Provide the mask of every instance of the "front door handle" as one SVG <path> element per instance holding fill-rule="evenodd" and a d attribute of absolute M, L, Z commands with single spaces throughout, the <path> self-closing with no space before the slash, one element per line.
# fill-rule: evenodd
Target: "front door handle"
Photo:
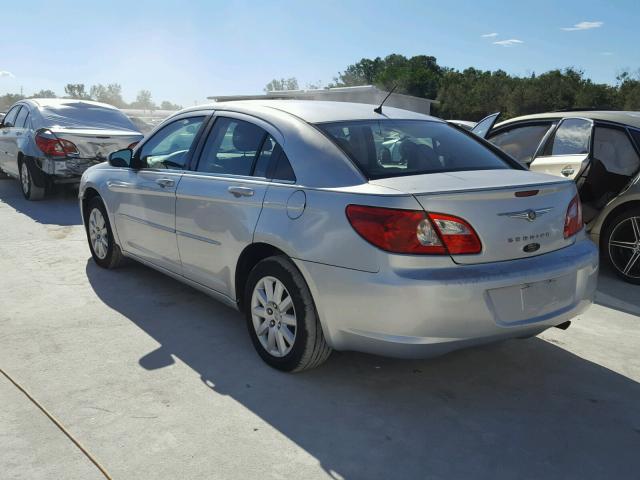
<path fill-rule="evenodd" d="M 228 187 L 228 192 L 233 195 L 237 198 L 242 197 L 240 196 L 250 197 L 254 195 L 254 191 L 252 188 L 235 186 L 232 186 Z"/>
<path fill-rule="evenodd" d="M 165 188 L 169 187 L 173 187 L 175 185 L 175 181 L 171 179 L 167 178 L 161 178 L 156 180 L 156 183 L 162 187 Z"/>
<path fill-rule="evenodd" d="M 566 177 L 568 177 L 575 173 L 575 169 L 569 166 L 565 166 L 561 171 L 562 175 L 563 175 Z"/>

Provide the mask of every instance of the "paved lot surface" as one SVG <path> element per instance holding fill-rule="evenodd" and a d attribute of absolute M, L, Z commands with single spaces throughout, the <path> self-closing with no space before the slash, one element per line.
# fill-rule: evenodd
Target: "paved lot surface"
<path fill-rule="evenodd" d="M 604 271 L 597 303 L 567 331 L 553 329 L 536 338 L 514 341 L 458 352 L 430 361 L 400 361 L 353 353 L 336 353 L 323 368 L 291 376 L 269 369 L 255 355 L 239 314 L 194 290 L 136 263 L 115 271 L 102 271 L 92 264 L 73 194 L 60 194 L 43 202 L 29 203 L 22 198 L 16 181 L 0 179 L 0 366 L 55 415 L 116 479 L 191 478 L 195 479 L 376 478 L 639 478 L 640 463 L 640 287 L 623 284 Z M 101 479 L 99 472 L 62 433 L 9 382 L 0 376 L 0 479 Z"/>

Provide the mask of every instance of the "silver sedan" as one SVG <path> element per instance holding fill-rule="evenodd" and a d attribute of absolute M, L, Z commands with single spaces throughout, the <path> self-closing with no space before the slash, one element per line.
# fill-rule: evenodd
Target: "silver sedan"
<path fill-rule="evenodd" d="M 530 172 L 495 147 L 438 119 L 385 106 L 381 113 L 364 104 L 267 100 L 222 103 L 183 110 L 165 121 L 136 147 L 111 154 L 109 162 L 89 168 L 81 178 L 80 202 L 92 256 L 98 265 L 112 269 L 128 256 L 203 291 L 245 313 L 249 335 L 259 355 L 271 366 L 290 372 L 314 367 L 326 360 L 332 349 L 360 351 L 400 357 L 425 357 L 484 342 L 535 335 L 552 326 L 564 328 L 593 301 L 598 268 L 597 249 L 585 235 L 575 183 L 552 176 Z"/>

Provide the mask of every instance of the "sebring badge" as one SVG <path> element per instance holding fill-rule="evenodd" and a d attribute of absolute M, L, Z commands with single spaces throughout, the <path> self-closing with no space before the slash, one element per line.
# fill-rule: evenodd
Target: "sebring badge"
<path fill-rule="evenodd" d="M 507 216 L 511 218 L 522 219 L 531 222 L 535 221 L 538 217 L 543 215 L 553 210 L 553 207 L 546 207 L 548 208 L 535 209 L 531 209 L 515 212 L 500 213 L 499 216 Z"/>

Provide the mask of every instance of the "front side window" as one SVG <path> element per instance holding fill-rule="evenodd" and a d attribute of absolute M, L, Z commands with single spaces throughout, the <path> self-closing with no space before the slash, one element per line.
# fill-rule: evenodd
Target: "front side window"
<path fill-rule="evenodd" d="M 14 107 L 13 107 L 7 114 L 4 119 L 4 126 L 9 127 L 13 127 L 15 124 L 15 120 L 21 107 L 22 106 L 18 105 Z"/>
<path fill-rule="evenodd" d="M 267 135 L 263 129 L 251 123 L 241 120 L 224 117 L 219 117 L 216 121 L 205 145 L 196 170 L 200 172 L 246 176 L 251 176 L 255 162 Z M 270 151 L 264 154 L 270 157 Z"/>
<path fill-rule="evenodd" d="M 187 155 L 192 144 L 206 117 L 204 116 L 200 116 L 177 120 L 165 126 L 153 135 L 142 147 L 139 155 L 142 168 L 184 169 L 186 165 Z"/>
<path fill-rule="evenodd" d="M 620 129 L 600 126 L 596 126 L 594 133 L 593 158 L 601 163 L 607 172 L 620 175 L 631 176 L 637 172 L 640 168 L 640 159 L 625 130 Z"/>
<path fill-rule="evenodd" d="M 432 121 L 398 120 L 381 120 L 351 121 L 318 124 L 319 128 L 325 132 L 358 166 L 369 179 L 444 172 L 514 168 L 511 164 L 483 144 L 472 135 L 464 133 L 445 123 Z"/>
<path fill-rule="evenodd" d="M 22 107 L 16 118 L 14 123 L 15 127 L 20 128 L 24 128 L 29 112 L 27 108 L 26 107 Z"/>
<path fill-rule="evenodd" d="M 575 118 L 571 118 L 563 121 L 556 131 L 550 144 L 545 148 L 545 155 L 559 156 L 564 155 L 585 155 L 589 153 L 589 149 L 592 126 L 592 122 L 589 120 Z"/>
<path fill-rule="evenodd" d="M 524 165 L 528 165 L 532 160 L 534 155 L 544 136 L 550 128 L 550 124 L 542 124 L 538 125 L 531 125 L 516 127 L 500 132 L 488 139 L 489 141 L 517 160 Z"/>

